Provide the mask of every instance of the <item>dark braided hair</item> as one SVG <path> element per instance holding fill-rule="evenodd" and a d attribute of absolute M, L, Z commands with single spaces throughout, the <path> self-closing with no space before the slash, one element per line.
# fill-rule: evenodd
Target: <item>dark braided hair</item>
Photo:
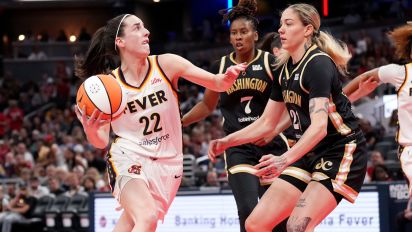
<path fill-rule="evenodd" d="M 218 12 L 223 16 L 223 24 L 226 24 L 227 22 L 231 23 L 237 19 L 242 18 L 243 18 L 251 22 L 255 31 L 257 30 L 257 27 L 259 22 L 255 16 L 257 11 L 257 4 L 256 0 L 240 0 L 237 6 L 232 7 L 234 8 L 223 9 Z"/>

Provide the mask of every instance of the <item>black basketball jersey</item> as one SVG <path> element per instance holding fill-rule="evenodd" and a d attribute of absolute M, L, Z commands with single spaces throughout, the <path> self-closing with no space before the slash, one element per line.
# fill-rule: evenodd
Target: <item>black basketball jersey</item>
<path fill-rule="evenodd" d="M 327 135 L 312 151 L 320 151 L 323 147 L 329 146 L 351 134 L 358 128 L 357 121 L 351 110 L 351 105 L 348 99 L 342 91 L 342 85 L 339 78 L 339 73 L 335 64 L 332 59 L 315 45 L 312 45 L 305 53 L 301 60 L 293 66 L 291 57 L 279 70 L 280 70 L 272 89 L 271 99 L 277 101 L 284 101 L 288 110 L 292 123 L 293 129 L 298 140 L 311 124 L 309 109 L 309 102 L 310 98 L 325 97 L 329 98 L 328 120 Z"/>
<path fill-rule="evenodd" d="M 270 65 L 273 65 L 275 61 L 275 57 L 267 52 L 256 50 L 256 56 L 248 65 L 245 71 L 241 73 L 235 82 L 227 91 L 220 94 L 220 108 L 224 119 L 224 123 L 223 127 L 226 133 L 231 133 L 239 130 L 254 122 L 262 115 L 270 95 L 273 84 L 273 79 L 274 75 Z M 234 51 L 231 54 L 224 56 L 213 64 L 211 70 L 212 73 L 224 73 L 229 66 L 237 64 L 234 58 Z"/>

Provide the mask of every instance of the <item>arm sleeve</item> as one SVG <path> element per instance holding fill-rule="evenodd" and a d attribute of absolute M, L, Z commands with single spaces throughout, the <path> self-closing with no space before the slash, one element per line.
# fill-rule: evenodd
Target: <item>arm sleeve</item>
<path fill-rule="evenodd" d="M 404 65 L 390 64 L 389 65 L 381 66 L 378 71 L 378 75 L 380 82 L 385 83 L 389 83 L 395 86 L 396 90 L 398 90 L 403 83 L 405 79 L 406 75 L 406 68 Z"/>
<path fill-rule="evenodd" d="M 309 98 L 325 97 L 328 98 L 330 97 L 333 80 L 338 75 L 336 67 L 332 60 L 327 56 L 322 55 L 314 58 L 313 60 L 309 61 L 308 65 L 305 70 L 304 76 L 302 78 L 303 87 L 309 91 Z"/>

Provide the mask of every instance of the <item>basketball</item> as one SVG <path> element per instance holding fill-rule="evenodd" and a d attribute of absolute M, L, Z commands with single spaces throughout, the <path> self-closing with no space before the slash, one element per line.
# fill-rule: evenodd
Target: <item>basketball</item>
<path fill-rule="evenodd" d="M 103 113 L 101 119 L 107 120 L 108 119 L 116 119 L 124 111 L 126 104 L 126 97 L 121 87 L 114 77 L 110 75 L 98 74 L 100 75 L 95 75 L 88 78 L 83 82 L 79 88 L 77 93 L 76 102 L 80 112 L 83 114 L 83 108 L 86 107 L 86 114 L 89 118 L 95 109 Z"/>

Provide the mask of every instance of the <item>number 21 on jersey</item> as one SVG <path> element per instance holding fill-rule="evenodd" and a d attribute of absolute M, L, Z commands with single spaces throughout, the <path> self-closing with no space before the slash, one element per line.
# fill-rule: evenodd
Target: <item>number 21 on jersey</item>
<path fill-rule="evenodd" d="M 292 123 L 294 129 L 299 130 L 301 130 L 301 125 L 299 116 L 297 112 L 293 110 L 290 110 L 290 115 Z"/>

